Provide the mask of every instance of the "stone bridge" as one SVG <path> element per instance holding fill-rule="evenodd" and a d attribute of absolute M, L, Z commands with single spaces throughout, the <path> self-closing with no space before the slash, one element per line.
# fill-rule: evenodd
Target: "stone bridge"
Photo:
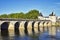
<path fill-rule="evenodd" d="M 24 35 L 24 32 L 28 32 L 28 34 L 36 33 L 46 31 L 48 30 L 49 31 L 49 35 L 52 35 L 50 34 L 55 35 L 56 33 L 56 27 L 50 27 L 52 26 L 52 22 L 49 20 L 44 20 L 32 19 L 6 19 L 8 18 L 4 19 L 5 18 L 1 19 L 0 20 L 0 31 L 7 30 L 8 30 L 10 36 L 11 33 L 15 34 L 13 33 L 17 30 L 19 30 L 20 34 L 23 35 Z"/>
<path fill-rule="evenodd" d="M 20 28 L 24 29 L 28 29 L 26 30 L 31 29 L 31 30 L 34 29 L 34 30 L 37 29 L 38 30 L 42 28 L 43 27 L 51 26 L 51 23 L 53 23 L 49 20 L 43 20 L 31 19 L 6 19 L 8 18 L 4 19 L 5 18 L 1 19 L 0 20 L 0 30 L 2 30 L 7 29 L 5 30 L 13 29 L 11 30 L 18 29 L 22 29 Z"/>

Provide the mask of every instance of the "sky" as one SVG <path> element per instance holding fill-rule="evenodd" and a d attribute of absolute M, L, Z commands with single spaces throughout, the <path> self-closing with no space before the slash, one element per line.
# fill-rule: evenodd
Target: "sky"
<path fill-rule="evenodd" d="M 38 12 L 40 12 L 45 16 L 49 16 L 49 13 L 50 15 L 53 11 L 56 15 L 56 16 L 60 16 L 60 0 L 0 0 L 0 15 L 4 14 L 17 13 L 22 12 L 27 13 L 29 11 L 35 9 L 40 11 Z"/>

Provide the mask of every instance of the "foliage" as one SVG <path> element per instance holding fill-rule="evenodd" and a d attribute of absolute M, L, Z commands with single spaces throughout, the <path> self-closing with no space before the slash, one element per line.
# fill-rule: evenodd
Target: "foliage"
<path fill-rule="evenodd" d="M 0 18 L 15 18 L 26 19 L 37 19 L 38 15 L 40 15 L 38 10 L 30 10 L 29 12 L 25 13 L 22 12 L 18 13 L 12 13 L 7 15 L 7 14 L 0 15 Z"/>

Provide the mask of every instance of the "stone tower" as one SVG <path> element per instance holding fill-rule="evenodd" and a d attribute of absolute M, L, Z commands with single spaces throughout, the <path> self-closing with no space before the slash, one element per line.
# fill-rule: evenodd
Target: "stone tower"
<path fill-rule="evenodd" d="M 55 25 L 56 20 L 56 16 L 53 12 L 49 15 L 49 19 L 52 21 L 52 25 Z"/>

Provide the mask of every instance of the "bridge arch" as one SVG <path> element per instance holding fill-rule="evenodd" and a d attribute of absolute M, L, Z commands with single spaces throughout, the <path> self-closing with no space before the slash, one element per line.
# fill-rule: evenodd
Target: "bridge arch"
<path fill-rule="evenodd" d="M 34 25 L 35 21 L 33 21 L 32 26 L 32 32 L 35 33 L 34 30 Z"/>
<path fill-rule="evenodd" d="M 43 21 L 42 21 L 39 23 L 39 27 L 43 27 L 43 26 L 45 22 Z"/>
<path fill-rule="evenodd" d="M 52 23 L 53 22 L 48 22 L 48 26 L 51 27 Z"/>
<path fill-rule="evenodd" d="M 26 34 L 28 33 L 27 29 L 28 21 L 26 21 L 24 25 L 24 30 Z"/>
<path fill-rule="evenodd" d="M 9 24 L 11 22 L 3 22 L 1 25 L 1 30 L 8 30 Z"/>
<path fill-rule="evenodd" d="M 44 27 L 47 27 L 48 26 L 48 22 L 47 21 L 44 23 Z"/>
<path fill-rule="evenodd" d="M 39 26 L 39 31 L 42 32 L 43 32 L 44 26 L 43 28 L 44 22 L 45 21 L 40 21 Z"/>
<path fill-rule="evenodd" d="M 39 27 L 40 22 L 39 20 L 38 25 L 38 31 L 40 31 L 40 25 Z"/>
<path fill-rule="evenodd" d="M 14 25 L 14 29 L 18 29 L 20 25 L 20 22 L 17 21 Z"/>

